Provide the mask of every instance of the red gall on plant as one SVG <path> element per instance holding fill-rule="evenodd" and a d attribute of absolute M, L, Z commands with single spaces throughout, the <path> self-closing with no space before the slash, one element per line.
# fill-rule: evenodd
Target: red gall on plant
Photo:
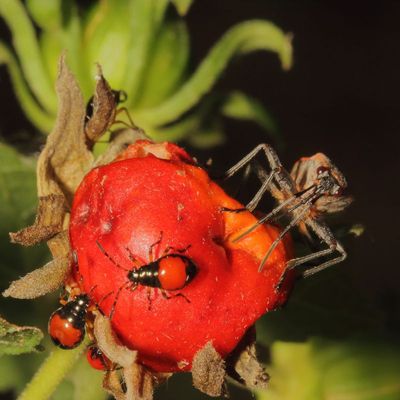
<path fill-rule="evenodd" d="M 210 341 L 223 359 L 231 353 L 245 334 L 263 314 L 284 303 L 292 280 L 290 275 L 278 291 L 276 287 L 281 278 L 288 260 L 293 256 L 286 241 L 279 244 L 268 259 L 262 272 L 258 272 L 259 263 L 279 233 L 279 229 L 270 225 L 262 225 L 237 242 L 233 240 L 258 220 L 250 212 L 232 213 L 223 210 L 242 208 L 241 204 L 227 195 L 184 150 L 171 143 L 155 144 L 146 140 L 140 140 L 126 149 L 114 162 L 94 169 L 85 177 L 75 194 L 70 221 L 70 240 L 78 265 L 74 278 L 81 284 L 83 293 L 89 293 L 92 300 L 111 321 L 113 330 L 124 345 L 138 351 L 139 361 L 154 371 L 162 372 L 190 370 L 194 355 Z"/>

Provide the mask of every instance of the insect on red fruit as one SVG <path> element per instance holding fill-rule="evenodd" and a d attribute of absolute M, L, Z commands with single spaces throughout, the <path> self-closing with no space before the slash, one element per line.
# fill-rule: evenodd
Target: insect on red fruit
<path fill-rule="evenodd" d="M 113 329 L 123 344 L 138 352 L 139 361 L 158 372 L 190 370 L 194 354 L 210 341 L 222 357 L 226 357 L 260 316 L 282 304 L 286 299 L 292 280 L 290 274 L 278 291 L 275 287 L 292 255 L 289 241 L 280 241 L 267 261 L 262 272 L 258 273 L 258 266 L 271 244 L 279 234 L 279 228 L 263 224 L 235 244 L 232 239 L 258 221 L 248 210 L 238 214 L 224 212 L 225 208 L 235 209 L 244 206 L 228 196 L 184 150 L 170 143 L 155 144 L 149 141 L 138 141 L 111 163 L 94 169 L 86 176 L 76 192 L 71 215 L 70 230 L 71 245 L 77 256 L 78 270 L 75 280 L 82 283 L 81 291 L 86 293 L 96 286 L 90 296 L 106 316 L 110 316 Z"/>
<path fill-rule="evenodd" d="M 56 310 L 50 317 L 48 325 L 48 332 L 54 344 L 63 349 L 72 349 L 78 346 L 84 338 L 85 334 L 86 313 L 90 302 L 88 295 L 84 294 L 81 294 L 61 307 Z"/>
<path fill-rule="evenodd" d="M 150 246 L 149 253 L 149 258 L 150 262 L 147 264 L 141 264 L 128 248 L 127 250 L 130 260 L 134 266 L 131 270 L 119 265 L 98 241 L 97 244 L 102 253 L 117 267 L 128 272 L 126 283 L 118 289 L 109 317 L 112 319 L 118 299 L 122 289 L 128 288 L 132 291 L 136 290 L 139 285 L 147 287 L 148 291 L 149 307 L 151 307 L 151 288 L 159 288 L 164 298 L 169 299 L 176 296 L 181 296 L 190 302 L 185 296 L 180 293 L 172 296 L 167 295 L 167 291 L 175 291 L 184 288 L 193 279 L 197 272 L 197 268 L 191 259 L 181 254 L 173 253 L 168 253 L 173 250 L 180 253 L 185 252 L 189 246 L 181 250 L 168 247 L 164 250 L 162 257 L 158 259 L 154 258 L 153 249 L 162 241 L 162 233 L 160 239 Z"/>
<path fill-rule="evenodd" d="M 89 346 L 86 353 L 86 357 L 88 362 L 91 366 L 93 368 L 98 370 L 107 371 L 112 370 L 113 366 L 112 363 L 98 347 L 94 345 L 90 346 Z"/>

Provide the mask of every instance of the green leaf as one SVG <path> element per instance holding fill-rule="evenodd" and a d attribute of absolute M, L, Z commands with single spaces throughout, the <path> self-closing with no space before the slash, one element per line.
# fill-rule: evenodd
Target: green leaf
<path fill-rule="evenodd" d="M 129 3 L 128 11 L 125 11 L 130 14 L 129 29 L 129 37 L 130 39 L 128 57 L 123 80 L 124 88 L 128 92 L 128 96 L 125 107 L 130 108 L 137 100 L 141 84 L 146 72 L 148 60 L 151 53 L 154 38 L 159 28 L 163 15 L 160 11 L 160 4 L 166 5 L 167 3 L 160 0 L 136 0 Z"/>
<path fill-rule="evenodd" d="M 156 106 L 175 90 L 184 78 L 185 73 L 189 58 L 189 38 L 186 25 L 182 20 L 175 19 L 166 22 L 162 27 L 155 41 L 151 56 L 146 68 L 146 72 L 137 102 L 135 108 L 143 108 Z"/>
<path fill-rule="evenodd" d="M 185 16 L 188 12 L 193 2 L 193 0 L 171 0 L 178 12 L 181 16 Z"/>
<path fill-rule="evenodd" d="M 267 21 L 254 20 L 239 24 L 230 29 L 214 46 L 189 80 L 173 95 L 167 100 L 158 106 L 153 108 L 138 111 L 135 115 L 135 119 L 138 120 L 139 125 L 150 126 L 159 126 L 173 122 L 199 102 L 204 95 L 209 92 L 232 58 L 252 51 L 265 50 L 276 52 L 280 58 L 284 69 L 290 68 L 292 59 L 291 41 L 289 37 L 273 24 Z"/>
<path fill-rule="evenodd" d="M 43 337 L 43 333 L 38 328 L 32 327 L 19 327 L 8 322 L 0 317 L 0 355 L 16 355 L 29 352 L 36 351 L 36 348 L 40 343 Z"/>
<path fill-rule="evenodd" d="M 0 143 L 0 157 L 1 161 L 0 168 L 0 253 L 2 256 L 0 260 L 0 269 L 2 280 L 7 280 L 7 285 L 9 280 L 16 278 L 17 273 L 23 271 L 23 267 L 28 265 L 33 266 L 35 261 L 43 260 L 43 248 L 28 249 L 10 244 L 8 233 L 23 228 L 31 223 L 36 213 L 37 194 L 36 185 L 35 160 L 27 157 L 23 157 L 16 151 L 7 145 Z"/>
<path fill-rule="evenodd" d="M 62 0 L 42 1 L 44 0 L 27 0 L 26 5 L 31 15 L 35 22 L 41 29 L 46 30 L 54 30 L 60 27 L 62 23 Z"/>
<path fill-rule="evenodd" d="M 15 93 L 20 103 L 21 108 L 36 127 L 43 132 L 49 132 L 52 128 L 55 120 L 55 116 L 49 114 L 43 110 L 32 96 L 30 91 L 26 84 L 19 66 L 12 53 L 4 44 L 0 42 L 0 64 L 4 63 L 7 65 Z"/>
<path fill-rule="evenodd" d="M 0 165 L 0 202 L 1 230 L 4 231 L 17 227 L 21 227 L 28 222 L 28 221 L 35 212 L 37 191 L 36 190 L 36 182 L 35 159 L 22 156 L 15 150 L 11 147 L 0 142 L 0 158 L 2 161 Z"/>
<path fill-rule="evenodd" d="M 259 101 L 239 91 L 235 91 L 228 94 L 222 107 L 222 115 L 230 118 L 255 122 L 262 128 L 266 130 L 275 143 L 276 147 L 278 148 L 282 147 L 282 138 L 278 131 L 277 124 L 273 117 L 264 107 Z"/>
<path fill-rule="evenodd" d="M 400 398 L 400 383 L 398 378 L 400 373 L 400 343 L 391 343 L 390 341 L 360 340 L 335 341 L 316 338 L 304 343 L 292 343 L 276 342 L 271 349 L 271 357 L 272 363 L 269 369 L 271 380 L 269 389 L 256 397 L 260 400 L 322 400 L 326 399 L 349 400 L 395 400 Z"/>
<path fill-rule="evenodd" d="M 96 62 L 100 64 L 110 86 L 116 89 L 124 89 L 130 95 L 129 88 L 124 82 L 124 75 L 128 66 L 128 55 L 130 51 L 130 20 L 131 14 L 129 9 L 127 0 L 106 0 L 99 3 L 90 15 L 83 32 L 82 55 L 83 60 L 90 72 L 91 77 L 97 74 Z M 114 54 L 118 54 L 117 59 Z"/>
<path fill-rule="evenodd" d="M 217 146 L 222 145 L 225 141 L 225 136 L 221 125 L 218 121 L 214 121 L 214 123 L 208 126 L 198 130 L 189 136 L 188 140 L 191 145 L 198 148 L 208 148 Z"/>
<path fill-rule="evenodd" d="M 43 62 L 41 53 L 36 36 L 35 30 L 22 4 L 17 0 L 2 0 L 0 3 L 0 14 L 4 19 L 12 33 L 13 43 L 26 79 L 35 96 L 43 107 L 50 113 L 56 113 L 57 103 L 54 87 L 51 85 L 50 78 Z"/>

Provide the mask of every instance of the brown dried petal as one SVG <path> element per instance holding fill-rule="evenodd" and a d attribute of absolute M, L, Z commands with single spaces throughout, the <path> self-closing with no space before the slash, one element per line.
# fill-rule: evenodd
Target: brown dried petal
<path fill-rule="evenodd" d="M 18 280 L 11 283 L 10 287 L 3 292 L 3 297 L 12 297 L 22 299 L 33 299 L 44 295 L 56 290 L 63 284 L 69 272 L 70 266 L 70 259 L 66 257 L 62 258 L 57 258 L 51 261 L 42 267 L 31 272 Z"/>
<path fill-rule="evenodd" d="M 107 371 L 104 376 L 103 381 L 103 388 L 109 393 L 117 400 L 127 400 L 126 395 L 122 389 L 120 379 L 120 375 L 118 371 L 117 370 L 113 370 L 111 371 Z"/>
<path fill-rule="evenodd" d="M 131 350 L 119 343 L 113 332 L 109 318 L 104 316 L 99 313 L 96 313 L 94 324 L 94 334 L 96 338 L 98 346 L 105 355 L 113 362 L 123 367 L 128 367 L 135 363 L 137 352 Z"/>
<path fill-rule="evenodd" d="M 47 244 L 51 252 L 54 259 L 57 258 L 69 258 L 72 262 L 71 257 L 70 248 L 69 235 L 67 230 L 61 232 L 48 241 Z"/>
<path fill-rule="evenodd" d="M 212 397 L 217 397 L 223 394 L 224 380 L 226 374 L 225 371 L 225 363 L 219 354 L 212 345 L 212 342 L 208 342 L 204 347 L 195 354 L 192 365 L 192 374 L 194 387 Z"/>
<path fill-rule="evenodd" d="M 40 197 L 36 218 L 34 224 L 15 233 L 10 233 L 11 242 L 20 244 L 24 246 L 30 246 L 49 239 L 56 234 L 61 231 L 65 214 L 65 199 L 63 195 L 49 195 L 44 197 Z"/>
<path fill-rule="evenodd" d="M 269 377 L 264 368 L 259 362 L 257 358 L 256 351 L 255 343 L 253 342 L 245 347 L 241 352 L 236 360 L 233 366 L 235 370 L 248 388 L 253 389 L 266 389 L 268 385 Z"/>
<path fill-rule="evenodd" d="M 135 363 L 130 366 L 125 368 L 123 373 L 127 389 L 126 396 L 126 400 L 152 400 L 156 381 L 154 377 L 151 372 L 141 365 L 137 363 Z"/>
<path fill-rule="evenodd" d="M 84 122 L 86 111 L 81 91 L 75 78 L 68 68 L 65 62 L 65 56 L 62 56 L 59 65 L 59 73 L 56 86 L 59 102 L 59 109 L 55 127 L 52 132 L 48 137 L 45 147 L 39 157 L 37 169 L 38 183 L 38 190 L 39 196 L 47 196 L 53 194 L 64 194 L 69 204 L 72 200 L 73 194 L 76 188 L 84 176 L 89 170 L 93 162 L 93 157 L 86 145 L 86 138 L 84 132 Z"/>

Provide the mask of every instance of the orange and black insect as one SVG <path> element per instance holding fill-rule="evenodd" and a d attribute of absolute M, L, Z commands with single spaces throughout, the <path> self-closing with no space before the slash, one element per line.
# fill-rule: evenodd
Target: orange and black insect
<path fill-rule="evenodd" d="M 85 326 L 87 310 L 90 302 L 88 294 L 79 294 L 75 298 L 56 310 L 50 317 L 48 325 L 48 332 L 54 344 L 63 349 L 72 349 L 78 346 L 84 338 L 85 334 Z"/>
<path fill-rule="evenodd" d="M 149 255 L 150 262 L 144 265 L 139 262 L 129 249 L 127 249 L 130 259 L 136 266 L 136 268 L 128 269 L 123 267 L 117 263 L 103 247 L 98 241 L 97 244 L 102 253 L 117 267 L 127 272 L 127 282 L 118 289 L 110 316 L 112 318 L 116 302 L 121 291 L 125 288 L 135 291 L 139 285 L 151 288 L 159 288 L 164 298 L 169 299 L 172 297 L 184 297 L 189 303 L 189 300 L 183 294 L 179 293 L 172 296 L 168 296 L 167 291 L 176 291 L 182 289 L 191 282 L 197 273 L 198 269 L 195 263 L 188 257 L 180 253 L 185 252 L 190 246 L 180 250 L 175 249 L 171 247 L 167 247 L 160 258 L 156 259 L 153 254 L 154 247 L 161 242 L 161 237 L 157 242 L 150 246 Z M 150 301 L 150 292 L 147 293 Z"/>
<path fill-rule="evenodd" d="M 93 346 L 88 347 L 86 355 L 86 357 L 90 365 L 95 369 L 104 371 L 108 371 L 113 369 L 113 364 L 105 355 L 96 345 L 91 345 Z"/>

